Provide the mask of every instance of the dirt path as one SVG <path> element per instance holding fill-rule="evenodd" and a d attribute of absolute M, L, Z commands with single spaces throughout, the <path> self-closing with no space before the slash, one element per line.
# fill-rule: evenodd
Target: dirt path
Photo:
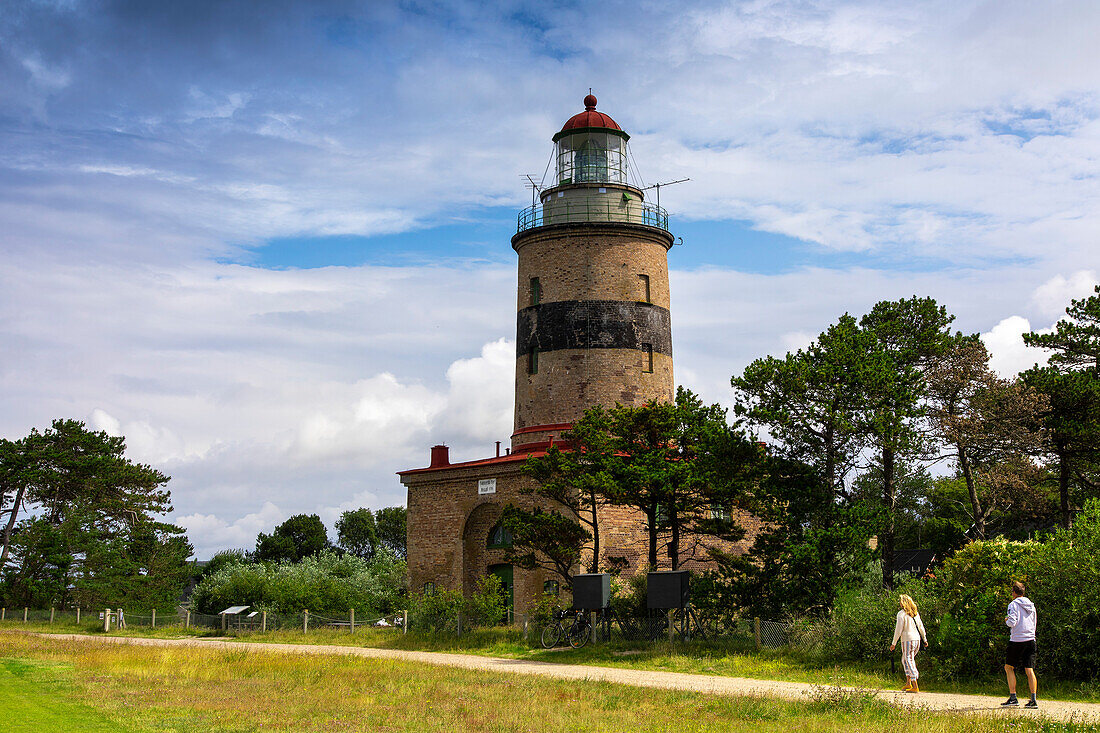
<path fill-rule="evenodd" d="M 165 639 L 91 636 L 75 634 L 40 634 L 42 638 L 79 640 L 94 643 L 129 644 L 147 646 L 227 648 L 235 650 L 313 655 L 336 655 L 398 660 L 501 673 L 524 674 L 570 680 L 595 680 L 637 686 L 727 695 L 749 695 L 770 696 L 796 700 L 805 699 L 816 687 L 806 683 L 738 678 L 563 664 L 449 653 L 404 651 L 360 647 L 238 642 L 216 639 Z M 1015 716 L 1041 715 L 1065 722 L 1071 719 L 1100 721 L 1100 704 L 1040 700 L 1040 711 L 1000 708 L 1001 697 L 936 693 L 909 694 L 893 690 L 881 690 L 880 697 L 892 704 L 936 710 Z"/>

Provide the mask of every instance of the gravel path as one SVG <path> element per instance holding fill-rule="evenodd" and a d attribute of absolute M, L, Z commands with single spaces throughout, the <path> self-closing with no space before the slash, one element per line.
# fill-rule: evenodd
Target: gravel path
<path fill-rule="evenodd" d="M 274 652 L 294 654 L 355 656 L 380 659 L 391 659 L 501 673 L 523 674 L 570 680 L 595 680 L 636 686 L 727 695 L 757 695 L 799 700 L 811 695 L 816 686 L 803 683 L 577 665 L 571 665 L 450 653 L 408 651 L 342 646 L 237 642 L 218 639 L 167 639 L 91 636 L 75 634 L 40 634 L 43 638 L 79 640 L 94 643 L 131 644 L 145 646 L 222 648 L 258 652 Z M 1100 722 L 1100 704 L 1040 700 L 1040 711 L 1000 708 L 1001 697 L 936 693 L 907 694 L 897 690 L 881 690 L 880 698 L 892 704 L 936 710 L 1015 716 L 1044 716 L 1063 721 L 1074 719 Z"/>

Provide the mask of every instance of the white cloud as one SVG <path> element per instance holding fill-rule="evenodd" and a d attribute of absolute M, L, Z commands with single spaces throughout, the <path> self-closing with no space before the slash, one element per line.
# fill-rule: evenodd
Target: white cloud
<path fill-rule="evenodd" d="M 1091 270 L 1080 270 L 1067 277 L 1058 275 L 1046 281 L 1035 290 L 1032 296 L 1032 301 L 1039 309 L 1042 314 L 1057 320 L 1065 316 L 1065 310 L 1069 305 L 1071 300 L 1077 298 L 1084 298 L 1092 295 L 1097 284 L 1100 284 L 1095 271 Z"/>
<path fill-rule="evenodd" d="M 187 530 L 188 536 L 196 547 L 196 556 L 200 558 L 209 558 L 215 552 L 222 549 L 241 549 L 250 550 L 254 548 L 257 535 L 261 532 L 270 532 L 273 527 L 287 518 L 287 514 L 271 502 L 264 501 L 259 511 L 244 515 L 230 523 L 215 514 L 205 514 L 197 513 L 174 517 L 175 523 Z"/>
<path fill-rule="evenodd" d="M 960 330 L 982 333 L 1004 375 L 1030 364 L 1018 334 L 1059 318 L 1070 297 L 1087 296 L 1099 270 L 1096 165 L 1100 150 L 1100 44 L 1094 43 L 1100 5 L 1086 0 L 1056 4 L 804 2 L 779 0 L 708 6 L 530 6 L 531 22 L 516 22 L 511 8 L 451 2 L 426 15 L 375 2 L 333 15 L 306 3 L 229 26 L 219 14 L 190 16 L 185 32 L 171 12 L 124 17 L 109 8 L 92 16 L 25 3 L 19 33 L 0 23 L 0 55 L 13 70 L 0 111 L 8 122 L 0 133 L 0 339 L 0 434 L 17 437 L 60 416 L 86 417 L 92 426 L 126 436 L 131 456 L 167 470 L 179 514 L 201 551 L 253 544 L 257 532 L 303 510 L 331 520 L 352 504 L 390 505 L 405 499 L 393 471 L 426 464 L 428 445 L 447 441 L 456 460 L 483 457 L 511 432 L 515 274 L 506 240 L 454 252 L 425 245 L 418 265 L 391 251 L 390 264 L 278 271 L 228 264 L 271 238 L 406 232 L 435 223 L 476 220 L 483 206 L 526 206 L 516 173 L 542 169 L 554 130 L 580 106 L 578 79 L 594 79 L 601 106 L 631 132 L 634 155 L 646 180 L 693 179 L 661 194 L 680 221 L 746 220 L 758 230 L 793 236 L 841 263 L 764 275 L 745 272 L 741 242 L 711 242 L 712 262 L 672 272 L 676 376 L 710 400 L 729 401 L 729 377 L 755 358 L 800 347 L 844 313 L 863 314 L 876 300 L 930 294 L 957 314 Z M 118 71 L 140 65 L 151 85 Z"/>
<path fill-rule="evenodd" d="M 994 372 L 1003 378 L 1011 378 L 1033 366 L 1045 364 L 1050 355 L 1048 350 L 1027 346 L 1021 336 L 1032 331 L 1030 323 L 1027 319 L 1019 316 L 1011 316 L 1000 321 L 988 332 L 981 334 L 982 340 L 991 354 L 990 365 Z M 1050 332 L 1049 328 L 1038 332 Z"/>

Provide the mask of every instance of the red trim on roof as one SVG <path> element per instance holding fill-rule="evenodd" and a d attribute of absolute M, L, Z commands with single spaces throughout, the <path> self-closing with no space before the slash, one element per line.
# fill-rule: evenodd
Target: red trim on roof
<path fill-rule="evenodd" d="M 503 456 L 451 464 L 443 466 L 413 469 L 397 472 L 397 475 L 402 476 L 458 469 L 523 462 L 529 457 L 537 457 L 545 455 L 549 442 L 529 444 L 533 450 L 524 450 L 528 446 L 521 446 L 519 450 Z M 544 449 L 535 449 L 535 446 L 544 446 Z"/>

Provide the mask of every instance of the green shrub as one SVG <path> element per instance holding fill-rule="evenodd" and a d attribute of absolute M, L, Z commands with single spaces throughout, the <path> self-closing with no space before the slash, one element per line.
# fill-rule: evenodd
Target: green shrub
<path fill-rule="evenodd" d="M 825 654 L 833 658 L 861 660 L 884 660 L 888 658 L 890 643 L 896 620 L 896 615 L 900 609 L 898 598 L 901 593 L 911 595 L 921 610 L 921 618 L 931 639 L 936 631 L 936 612 L 937 601 L 933 589 L 927 584 L 910 576 L 902 577 L 895 591 L 891 592 L 864 587 L 852 588 L 841 591 L 828 622 L 822 626 L 822 648 Z"/>
<path fill-rule="evenodd" d="M 390 613 L 404 607 L 405 583 L 405 564 L 390 551 L 380 550 L 371 561 L 327 551 L 299 562 L 229 563 L 204 578 L 196 587 L 191 597 L 192 608 L 201 613 L 213 614 L 231 605 L 248 605 L 256 609 L 277 613 L 292 614 L 307 609 L 316 614 L 342 617 L 352 608 L 362 618 Z"/>
<path fill-rule="evenodd" d="M 429 593 L 415 593 L 410 600 L 410 622 L 413 628 L 439 633 L 458 633 L 460 612 L 462 630 L 495 626 L 506 621 L 507 602 L 500 579 L 496 575 L 489 574 L 479 578 L 477 588 L 468 600 L 457 590 L 436 590 Z"/>
<path fill-rule="evenodd" d="M 410 629 L 425 630 L 436 633 L 457 633 L 459 614 L 463 607 L 464 601 L 462 594 L 458 591 L 442 589 L 426 593 L 415 593 L 410 597 Z"/>
<path fill-rule="evenodd" d="M 938 581 L 925 582 L 910 578 L 902 581 L 893 592 L 867 585 L 841 592 L 828 619 L 822 625 L 796 624 L 794 637 L 809 649 L 814 632 L 822 636 L 822 652 L 840 660 L 885 660 L 901 592 L 911 595 L 917 603 L 931 643 L 927 654 L 934 660 L 940 677 L 967 677 L 991 674 L 1002 667 L 1009 634 L 1004 622 L 1012 581 L 1024 582 L 1038 610 L 1038 669 L 1065 679 L 1094 679 L 1100 676 L 1100 500 L 1090 500 L 1070 530 L 1059 529 L 1038 540 L 1017 542 L 1000 539 L 969 543 L 944 564 Z"/>

